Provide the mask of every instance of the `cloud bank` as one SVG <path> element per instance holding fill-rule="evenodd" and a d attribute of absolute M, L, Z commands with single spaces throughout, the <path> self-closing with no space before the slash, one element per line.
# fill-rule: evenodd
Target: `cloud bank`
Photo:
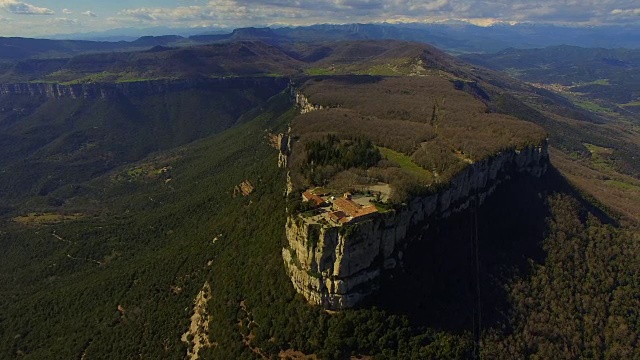
<path fill-rule="evenodd" d="M 144 7 L 123 9 L 117 14 L 124 20 L 152 23 L 204 23 L 209 22 L 230 27 L 260 24 L 279 24 L 302 25 L 317 23 L 387 22 L 428 22 L 452 19 L 463 19 L 478 23 L 511 22 L 536 22 L 570 24 L 594 24 L 640 23 L 639 8 L 629 8 L 630 0 L 541 0 L 534 2 L 527 0 L 400 0 L 262 0 L 211 0 L 199 5 L 170 7 Z"/>
<path fill-rule="evenodd" d="M 5 36 L 43 35 L 75 31 L 81 25 L 85 31 L 100 31 L 117 28 L 167 27 L 172 28 L 203 27 L 292 26 L 318 24 L 381 23 L 401 23 L 405 22 L 422 23 L 453 21 L 462 21 L 481 26 L 486 26 L 498 23 L 538 23 L 573 26 L 624 25 L 640 26 L 640 0 L 508 0 L 180 0 L 134 0 L 120 1 L 98 0 L 67 1 L 63 0 L 0 0 L 0 22 L 0 33 Z M 54 15 L 54 11 L 60 14 L 42 22 L 41 17 L 24 15 Z M 76 16 L 85 21 L 80 24 Z M 100 11 L 97 17 L 96 10 Z"/>
<path fill-rule="evenodd" d="M 15 0 L 0 0 L 0 8 L 1 8 L 8 12 L 19 15 L 53 15 L 54 11 L 50 9 L 33 5 Z"/>
<path fill-rule="evenodd" d="M 62 18 L 53 18 L 48 21 L 48 23 L 52 25 L 71 26 L 76 26 L 81 25 L 80 21 L 76 19 Z"/>

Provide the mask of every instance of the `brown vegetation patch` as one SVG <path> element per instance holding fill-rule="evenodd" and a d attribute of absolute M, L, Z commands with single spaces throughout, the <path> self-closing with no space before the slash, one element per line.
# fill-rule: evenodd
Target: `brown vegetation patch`
<path fill-rule="evenodd" d="M 253 186 L 249 180 L 245 180 L 240 184 L 234 187 L 233 194 L 234 197 L 240 194 L 244 196 L 244 197 L 248 197 L 254 190 Z"/>
<path fill-rule="evenodd" d="M 502 151 L 540 145 L 546 137 L 546 132 L 538 126 L 506 115 L 491 113 L 484 103 L 469 92 L 458 90 L 464 88 L 463 80 L 451 80 L 437 76 L 405 77 L 357 76 L 314 77 L 301 85 L 300 90 L 312 104 L 321 105 L 324 109 L 300 115 L 293 122 L 291 132 L 297 138 L 290 161 L 291 169 L 304 172 L 303 176 L 293 175 L 294 185 L 301 188 L 310 186 L 331 184 L 345 169 L 333 169 L 313 161 L 308 153 L 308 145 L 333 136 L 342 139 L 367 139 L 376 146 L 391 149 L 407 156 L 402 162 L 382 160 L 378 165 L 354 165 L 358 167 L 371 169 L 358 182 L 371 183 L 384 182 L 399 190 L 394 198 L 400 201 L 407 193 L 435 182 L 445 183 L 470 163 L 484 159 Z M 420 167 L 432 175 L 425 184 L 425 177 L 417 177 L 408 170 L 411 163 Z"/>
<path fill-rule="evenodd" d="M 318 360 L 317 356 L 313 354 L 309 355 L 302 353 L 304 352 L 294 350 L 292 349 L 287 349 L 289 350 L 284 350 L 280 351 L 279 356 L 280 359 L 287 360 Z"/>
<path fill-rule="evenodd" d="M 24 215 L 15 217 L 12 220 L 17 223 L 24 225 L 32 226 L 36 226 L 56 224 L 68 221 L 72 221 L 84 218 L 86 216 L 81 213 L 68 214 L 50 213 L 37 213 L 35 212 Z"/>
<path fill-rule="evenodd" d="M 344 76 L 342 77 L 309 80 L 300 89 L 312 103 L 328 107 L 340 107 L 352 109 L 362 115 L 416 122 L 421 123 L 430 123 L 434 110 L 434 106 L 449 113 L 460 112 L 467 114 L 475 112 L 484 112 L 486 108 L 482 102 L 476 100 L 470 95 L 464 92 L 456 90 L 450 81 L 436 76 L 418 77 L 384 77 L 362 76 Z"/>
<path fill-rule="evenodd" d="M 413 153 L 421 142 L 439 137 L 454 150 L 458 150 L 477 161 L 500 150 L 538 143 L 547 136 L 539 126 L 504 115 L 489 113 L 486 105 L 467 92 L 457 90 L 453 82 L 437 76 L 415 77 L 360 77 L 352 76 L 307 81 L 301 88 L 312 103 L 334 108 L 341 108 L 342 112 L 332 110 L 315 112 L 298 117 L 293 128 L 294 134 L 305 134 L 322 131 L 339 133 L 347 136 L 362 135 L 383 146 L 408 154 Z M 319 126 L 318 121 L 326 127 Z"/>
<path fill-rule="evenodd" d="M 352 138 L 361 136 L 371 140 L 377 145 L 391 148 L 409 155 L 420 143 L 433 139 L 436 135 L 433 127 L 425 124 L 389 118 L 381 118 L 369 115 L 363 115 L 354 110 L 345 108 L 334 108 L 325 110 L 312 112 L 299 116 L 294 122 L 292 132 L 303 137 L 307 141 L 316 140 L 329 133 L 338 134 L 342 137 Z M 294 153 L 298 150 L 294 149 Z"/>

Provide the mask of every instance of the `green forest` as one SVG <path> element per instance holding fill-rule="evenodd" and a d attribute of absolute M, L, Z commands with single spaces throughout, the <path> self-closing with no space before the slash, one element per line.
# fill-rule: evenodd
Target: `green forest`
<path fill-rule="evenodd" d="M 379 151 L 370 140 L 362 138 L 357 138 L 354 140 L 347 140 L 341 141 L 335 134 L 329 134 L 323 139 L 316 141 L 312 141 L 305 144 L 306 159 L 302 169 L 303 174 L 315 185 L 324 185 L 337 173 L 344 170 L 357 167 L 366 169 L 375 165 L 383 158 Z"/>
<path fill-rule="evenodd" d="M 276 166 L 276 150 L 269 147 L 265 134 L 284 130 L 296 112 L 284 94 L 271 100 L 262 114 L 246 124 L 183 147 L 161 165 L 172 166 L 170 183 L 160 178 L 137 178 L 122 182 L 113 177 L 101 177 L 90 185 L 103 190 L 91 195 L 111 216 L 96 216 L 47 225 L 27 226 L 5 221 L 0 237 L 4 261 L 0 265 L 0 357 L 32 359 L 85 358 L 183 358 L 188 346 L 179 340 L 189 324 L 193 298 L 207 280 L 213 291 L 207 307 L 211 319 L 208 335 L 213 346 L 200 350 L 203 359 L 248 359 L 279 358 L 280 351 L 295 350 L 324 359 L 344 359 L 353 356 L 372 356 L 376 359 L 458 359 L 471 357 L 473 347 L 468 267 L 468 249 L 462 245 L 452 258 L 443 256 L 452 246 L 468 242 L 469 216 L 463 214 L 435 227 L 425 245 L 430 252 L 415 251 L 421 262 L 451 263 L 435 273 L 408 261 L 406 280 L 393 282 L 363 307 L 332 314 L 307 304 L 294 290 L 283 269 L 281 250 L 285 242 L 284 172 Z M 480 350 L 484 358 L 573 358 L 579 357 L 638 358 L 637 339 L 640 327 L 637 314 L 640 265 L 638 258 L 638 233 L 615 226 L 615 221 L 586 201 L 552 170 L 540 186 L 535 186 L 525 177 L 497 194 L 486 208 L 480 208 L 480 235 L 485 251 L 481 252 L 484 317 Z M 234 186 L 249 179 L 256 189 L 249 197 L 232 197 Z M 535 211 L 525 226 L 515 220 Z M 431 287 L 416 287 L 411 278 L 430 283 Z M 522 257 L 518 264 L 502 260 Z M 523 200 L 531 206 L 518 212 Z M 333 163 L 331 156 L 319 162 Z M 354 146 L 370 147 L 356 141 Z"/>
<path fill-rule="evenodd" d="M 148 94 L 122 91 L 114 98 L 74 98 L 5 93 L 0 103 L 0 359 L 185 359 L 196 343 L 191 330 L 195 298 L 209 284 L 211 291 L 205 301 L 208 327 L 200 328 L 207 340 L 199 352 L 200 359 L 316 359 L 339 360 L 400 359 L 640 359 L 640 195 L 637 119 L 623 111 L 612 111 L 521 82 L 500 73 L 463 63 L 430 46 L 399 41 L 351 41 L 295 44 L 250 40 L 172 49 L 161 45 L 148 51 L 87 54 L 73 42 L 62 43 L 69 59 L 34 59 L 0 64 L 0 78 L 7 81 L 63 82 L 81 87 L 103 82 L 123 88 L 150 85 L 143 80 L 180 78 L 187 87 Z M 295 290 L 283 264 L 287 216 L 309 209 L 297 191 L 312 186 L 347 190 L 354 184 L 390 184 L 389 202 L 375 204 L 386 211 L 406 204 L 412 195 L 444 189 L 462 168 L 500 153 L 544 145 L 549 140 L 550 169 L 541 178 L 512 174 L 480 207 L 472 200 L 467 210 L 436 221 L 429 219 L 405 253 L 402 265 L 381 275 L 381 289 L 354 308 L 334 313 L 311 305 Z M 566 79 L 589 100 L 615 98 L 621 107 L 636 111 L 621 94 L 607 91 L 612 84 L 633 82 L 605 64 L 597 74 L 576 74 Z M 550 74 L 532 57 L 526 80 L 543 82 L 567 71 L 563 63 L 557 63 Z M 273 138 L 288 132 L 293 143 L 287 168 L 280 168 Z M 499 60 L 502 67 L 520 64 L 521 50 L 510 50 L 499 56 L 468 56 L 479 63 Z M 297 89 L 324 109 L 302 114 L 291 99 Z M 576 48 L 566 54 L 595 63 Z M 285 197 L 288 176 L 293 180 L 294 191 Z M 614 70 L 616 76 L 599 79 Z"/>

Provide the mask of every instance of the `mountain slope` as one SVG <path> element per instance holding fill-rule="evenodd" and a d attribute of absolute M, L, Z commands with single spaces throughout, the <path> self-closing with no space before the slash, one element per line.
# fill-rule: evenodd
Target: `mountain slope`
<path fill-rule="evenodd" d="M 467 289 L 470 273 L 467 268 L 469 218 L 465 213 L 433 228 L 427 250 L 409 254 L 407 272 L 384 293 L 369 306 L 332 315 L 304 303 L 294 292 L 283 270 L 280 255 L 285 224 L 285 204 L 281 194 L 286 175 L 276 167 L 276 151 L 268 146 L 267 133 L 282 131 L 295 114 L 285 94 L 265 106 L 266 113 L 243 126 L 144 161 L 171 168 L 169 184 L 162 178 L 139 178 L 123 182 L 110 175 L 88 184 L 100 191 L 86 195 L 104 206 L 106 217 L 89 217 L 33 227 L 5 222 L 0 244 L 9 261 L 2 261 L 0 288 L 0 352 L 7 357 L 20 356 L 33 359 L 106 356 L 183 357 L 187 346 L 179 340 L 189 324 L 193 299 L 207 279 L 213 289 L 207 312 L 211 318 L 207 335 L 214 346 L 200 350 L 202 358 L 252 358 L 295 350 L 327 359 L 345 359 L 353 354 L 395 358 L 468 358 L 473 353 L 469 307 L 474 301 Z M 560 235 L 569 228 L 547 228 L 544 220 L 550 210 L 568 209 L 569 215 L 553 215 L 560 225 L 582 226 L 566 220 L 575 212 L 587 215 L 586 202 L 557 199 L 547 203 L 546 198 L 554 193 L 577 197 L 556 173 L 540 182 L 518 181 L 496 194 L 481 216 L 484 310 L 485 358 L 518 357 L 528 351 L 544 354 L 555 349 L 548 339 L 565 333 L 561 326 L 533 344 L 523 331 L 502 330 L 505 323 L 516 330 L 522 323 L 502 317 L 514 307 L 533 326 L 543 326 L 534 312 L 545 307 L 522 308 L 517 304 L 527 299 L 521 288 L 539 291 L 549 282 L 544 272 L 559 269 L 572 275 L 578 265 L 565 257 L 596 243 L 591 240 L 569 243 L 552 239 L 544 242 L 560 255 L 547 260 L 542 271 L 536 264 L 532 270 L 539 282 L 529 284 L 530 258 L 542 262 L 546 248 L 539 242 L 545 233 Z M 624 300 L 607 307 L 618 316 L 604 344 L 617 353 L 634 354 L 632 333 L 623 331 L 638 325 L 625 315 L 634 303 Z M 620 277 L 616 292 L 623 299 L 634 299 L 635 286 L 624 287 L 633 274 L 635 262 L 615 262 L 632 272 Z M 541 306 L 565 299 L 567 286 L 554 282 L 558 291 L 545 293 Z M 256 189 L 249 197 L 233 197 L 233 186 L 248 179 Z M 547 310 L 550 317 L 577 316 L 574 310 L 554 308 Z M 622 231 L 612 252 L 624 251 L 631 244 Z M 591 283 L 589 290 L 580 287 L 585 297 L 605 290 L 605 284 Z M 613 276 L 608 267 L 591 269 L 592 279 Z M 594 231 L 614 231 L 594 218 L 588 227 Z M 574 354 L 587 354 L 591 347 L 582 347 L 576 338 Z M 589 258 L 598 265 L 607 253 L 592 253 Z M 417 264 L 444 265 L 437 272 L 422 268 Z M 399 293 L 411 302 L 406 306 L 397 298 Z M 505 295 L 514 280 L 520 287 Z M 519 345 L 507 351 L 502 345 L 513 342 Z M 129 168 L 124 166 L 113 174 L 127 174 Z M 605 329 L 598 325 L 594 330 L 601 337 Z M 414 286 L 411 279 L 430 286 Z"/>
<path fill-rule="evenodd" d="M 200 83 L 174 91 L 168 90 L 157 93 L 140 93 L 123 91 L 110 99 L 88 99 L 34 97 L 29 95 L 3 95 L 0 99 L 4 111 L 0 115 L 0 147 L 5 150 L 0 163 L 4 170 L 0 175 L 1 188 L 0 197 L 6 206 L 17 205 L 26 197 L 36 195 L 46 203 L 59 203 L 64 201 L 52 193 L 58 189 L 87 181 L 125 163 L 137 161 L 153 152 L 170 149 L 225 130 L 236 125 L 242 114 L 259 105 L 286 87 L 286 80 L 254 78 L 247 82 L 240 79 L 228 79 L 222 86 L 218 83 Z"/>
<path fill-rule="evenodd" d="M 464 59 L 498 69 L 508 70 L 517 78 L 530 82 L 530 88 L 509 86 L 514 90 L 501 97 L 497 103 L 499 111 L 519 113 L 521 117 L 541 124 L 549 131 L 553 144 L 562 152 L 552 152 L 557 158 L 557 162 L 565 174 L 602 202 L 638 220 L 640 212 L 636 204 L 640 197 L 637 178 L 640 173 L 639 152 L 640 137 L 638 133 L 638 122 L 634 102 L 637 97 L 636 85 L 638 54 L 637 50 L 613 49 L 589 49 L 563 46 L 534 50 L 506 50 L 498 54 L 466 55 Z"/>
<path fill-rule="evenodd" d="M 48 82 L 99 82 L 134 81 L 163 78 L 184 78 L 269 75 L 294 73 L 301 65 L 277 48 L 262 42 L 247 41 L 185 48 L 184 47 L 174 48 L 157 46 L 145 51 L 100 53 L 75 56 L 65 60 L 24 60 L 6 68 L 0 80 L 7 82 L 41 81 Z M 35 66 L 38 71 L 28 71 Z"/>
<path fill-rule="evenodd" d="M 633 118 L 620 113 L 593 112 L 593 108 L 565 93 L 557 93 L 521 82 L 503 74 L 467 64 L 429 45 L 389 40 L 379 41 L 352 41 L 324 42 L 320 44 L 296 43 L 267 44 L 260 41 L 241 41 L 189 48 L 158 48 L 152 51 L 77 56 L 64 63 L 32 65 L 39 70 L 31 72 L 27 69 L 20 77 L 13 69 L 5 74 L 7 79 L 50 81 L 65 81 L 71 85 L 91 86 L 95 83 L 113 82 L 125 84 L 153 79 L 195 79 L 222 78 L 230 76 L 289 76 L 295 78 L 301 76 L 355 74 L 385 76 L 437 76 L 448 80 L 458 88 L 483 101 L 490 111 L 510 115 L 541 125 L 549 134 L 552 145 L 581 161 L 592 157 L 593 146 L 606 149 L 605 160 L 609 169 L 605 175 L 613 180 L 609 185 L 625 182 L 624 176 L 636 177 L 640 170 L 640 158 L 634 155 L 640 152 L 638 131 L 633 124 Z M 271 36 L 259 29 L 236 32 L 260 36 Z M 576 51 L 576 57 L 583 57 L 580 49 L 568 48 L 569 53 Z M 623 51 L 601 50 L 608 54 L 627 54 Z M 630 51 L 625 57 L 629 63 L 634 61 Z M 620 192 L 622 188 L 611 185 L 611 191 Z M 562 53 L 565 47 L 555 49 L 554 54 Z"/>
<path fill-rule="evenodd" d="M 210 270 L 207 262 L 220 256 L 216 252 L 225 251 L 231 241 L 237 240 L 254 225 L 253 238 L 273 239 L 273 226 L 262 227 L 260 222 L 248 221 L 248 213 L 274 211 L 284 214 L 284 207 L 279 201 L 281 174 L 276 170 L 274 153 L 262 139 L 269 120 L 259 120 L 222 135 L 205 140 L 176 152 L 170 152 L 159 159 L 161 167 L 171 167 L 172 183 L 165 184 L 164 178 L 141 178 L 128 181 L 107 175 L 88 185 L 97 190 L 88 194 L 109 216 L 88 217 L 41 228 L 37 235 L 28 227 L 5 222 L 3 226 L 2 249 L 9 259 L 2 262 L 2 312 L 11 316 L 0 316 L 3 357 L 25 356 L 36 359 L 45 358 L 101 357 L 107 354 L 125 357 L 141 354 L 145 357 L 181 357 L 184 349 L 179 336 L 187 325 L 192 293 L 200 288 Z M 247 200 L 231 197 L 233 186 L 249 177 L 256 185 L 258 195 L 266 199 L 247 208 Z M 222 233 L 220 241 L 212 245 L 213 233 Z M 244 226 L 233 229 L 229 225 L 240 220 Z M 32 246 L 39 247 L 35 254 L 28 249 Z M 222 284 L 216 280 L 216 293 Z M 215 269 L 225 265 L 216 261 Z M 128 173 L 125 167 L 116 172 Z M 57 341 L 63 335 L 65 342 Z M 282 230 L 278 223 L 277 232 Z"/>
<path fill-rule="evenodd" d="M 15 37 L 0 37 L 0 60 L 10 61 L 13 60 L 21 60 L 31 58 L 55 58 L 66 57 L 83 53 L 131 50 L 140 50 L 147 49 L 154 46 L 178 43 L 184 38 L 178 36 L 168 35 L 170 36 L 145 36 L 130 42 L 122 41 L 117 42 L 99 41 L 73 40 L 61 40 L 39 39 Z"/>
<path fill-rule="evenodd" d="M 150 94 L 128 91 L 104 98 L 13 94 L 2 95 L 0 131 L 4 154 L 0 178 L 17 189 L 6 197 L 26 196 L 9 208 L 3 200 L 0 232 L 0 358 L 184 358 L 194 339 L 180 340 L 191 325 L 194 301 L 207 282 L 212 290 L 206 306 L 208 329 L 203 335 L 211 345 L 199 351 L 203 359 L 247 359 L 309 355 L 324 359 L 373 358 L 382 359 L 466 359 L 474 355 L 474 341 L 480 340 L 482 357 L 499 359 L 533 357 L 590 357 L 597 354 L 626 358 L 638 357 L 638 297 L 638 229 L 576 188 L 552 167 L 540 181 L 522 175 L 497 190 L 484 206 L 432 224 L 422 235 L 425 240 L 405 252 L 406 264 L 385 280 L 383 290 L 360 308 L 332 314 L 308 305 L 294 290 L 284 270 L 281 251 L 285 243 L 286 216 L 294 199 L 285 200 L 286 172 L 278 168 L 274 136 L 320 113 L 335 114 L 357 108 L 359 116 L 419 126 L 431 121 L 438 95 L 446 95 L 443 116 L 459 108 L 479 119 L 506 117 L 501 112 L 541 125 L 562 152 L 551 161 L 565 170 L 599 155 L 601 168 L 592 175 L 612 184 L 623 165 L 635 169 L 633 160 L 617 155 L 635 152 L 635 133 L 609 117 L 576 107 L 569 99 L 489 70 L 470 66 L 431 47 L 400 42 L 347 42 L 292 46 L 254 45 L 279 58 L 302 66 L 293 83 L 305 84 L 312 100 L 327 106 L 342 106 L 299 116 L 286 89 L 289 78 L 261 77 L 214 79 L 245 84 L 232 90 L 199 86 Z M 345 80 L 380 81 L 394 103 L 384 112 L 384 101 L 369 96 L 376 91 Z M 465 138 L 473 138 L 473 130 L 490 131 L 479 121 L 456 114 Z M 474 334 L 474 311 L 481 299 L 482 331 Z M 538 131 L 538 127 L 509 117 L 507 123 Z M 469 237 L 476 231 L 481 249 L 475 254 Z M 308 74 L 313 68 L 331 72 L 320 77 Z M 261 81 L 282 83 L 283 87 L 257 86 Z M 619 142 L 614 152 L 596 145 Z M 381 70 L 398 69 L 396 76 L 380 76 Z M 419 86 L 433 78 L 423 96 Z M 254 191 L 241 196 L 240 184 Z M 227 48 L 252 48 L 245 42 Z M 236 61 L 237 52 L 220 67 Z M 442 131 L 452 131 L 444 119 Z M 477 255 L 479 267 L 470 266 Z"/>
<path fill-rule="evenodd" d="M 637 90 L 640 84 L 640 50 L 591 48 L 584 48 L 568 46 L 558 46 L 541 49 L 525 50 L 508 49 L 495 54 L 469 54 L 461 57 L 467 61 L 490 68 L 503 71 L 511 71 L 515 76 L 524 81 L 549 85 L 556 85 L 556 89 L 561 89 L 567 92 L 578 94 L 587 99 L 596 100 L 602 100 L 623 106 L 627 109 L 633 110 L 634 106 L 624 106 L 640 100 L 640 94 Z"/>

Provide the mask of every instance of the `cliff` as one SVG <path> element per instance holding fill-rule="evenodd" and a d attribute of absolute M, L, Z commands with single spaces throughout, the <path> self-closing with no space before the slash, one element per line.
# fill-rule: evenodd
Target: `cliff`
<path fill-rule="evenodd" d="M 295 99 L 295 103 L 299 107 L 301 115 L 302 114 L 308 113 L 312 111 L 319 110 L 325 108 L 321 105 L 313 104 L 309 100 L 302 92 L 296 91 L 295 92 L 292 87 L 292 92 Z"/>
<path fill-rule="evenodd" d="M 117 83 L 91 83 L 69 84 L 43 83 L 26 83 L 0 84 L 0 96 L 15 95 L 45 96 L 49 98 L 56 98 L 68 97 L 76 99 L 112 99 L 122 95 L 127 96 L 142 96 L 172 92 L 182 91 L 190 89 L 214 89 L 245 88 L 258 85 L 263 86 L 273 86 L 284 89 L 289 85 L 289 79 L 281 77 L 230 77 L 228 78 L 198 79 L 177 79 L 147 80 Z"/>
<path fill-rule="evenodd" d="M 275 148 L 279 151 L 278 156 L 278 168 L 286 168 L 288 163 L 288 157 L 290 153 L 291 146 L 290 127 L 286 134 L 282 133 L 275 135 L 273 135 L 272 139 L 272 143 Z"/>
<path fill-rule="evenodd" d="M 383 271 L 394 268 L 402 263 L 403 252 L 411 242 L 421 240 L 421 230 L 428 226 L 429 221 L 445 218 L 451 214 L 483 203 L 499 184 L 521 174 L 539 177 L 546 171 L 548 162 L 547 142 L 539 146 L 526 148 L 521 151 L 516 150 L 504 151 L 484 160 L 472 164 L 452 179 L 448 187 L 437 193 L 416 198 L 399 209 L 379 214 L 372 219 L 350 225 L 334 226 L 312 222 L 299 215 L 289 217 L 286 228 L 288 246 L 281 250 L 286 269 L 296 290 L 311 303 L 335 310 L 352 307 L 378 288 L 378 281 Z"/>

